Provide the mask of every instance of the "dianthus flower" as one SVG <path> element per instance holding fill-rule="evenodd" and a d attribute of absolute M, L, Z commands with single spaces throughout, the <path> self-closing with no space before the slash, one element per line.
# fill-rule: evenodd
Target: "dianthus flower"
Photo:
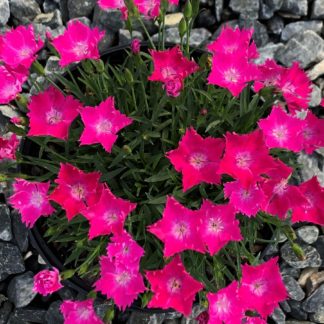
<path fill-rule="evenodd" d="M 129 214 L 136 208 L 136 204 L 115 196 L 107 186 L 102 191 L 100 198 L 97 203 L 91 205 L 85 210 L 82 213 L 90 222 L 89 238 L 92 239 L 95 237 L 102 235 L 106 235 L 114 233 L 121 234 L 124 226 L 124 222 L 128 214 Z"/>
<path fill-rule="evenodd" d="M 245 310 L 249 310 L 256 311 L 264 318 L 271 314 L 281 301 L 284 301 L 288 296 L 286 289 L 281 277 L 279 267 L 277 263 L 279 257 L 275 257 L 264 263 L 256 266 L 244 265 L 242 267 L 242 275 L 241 284 L 238 292 L 241 303 Z"/>
<path fill-rule="evenodd" d="M 189 128 L 179 143 L 178 148 L 167 153 L 168 158 L 178 172 L 182 172 L 183 180 L 182 178 L 183 192 L 198 184 L 204 182 L 212 184 L 220 184 L 220 175 L 217 173 L 220 161 L 224 148 L 224 140 L 221 138 L 216 138 L 208 137 L 204 139 L 192 128 Z"/>
<path fill-rule="evenodd" d="M 204 243 L 208 248 L 209 253 L 212 255 L 216 254 L 221 249 L 230 241 L 240 241 L 242 238 L 240 231 L 239 222 L 235 217 L 236 213 L 234 208 L 230 205 L 226 204 L 222 205 L 217 205 L 207 200 L 204 200 L 201 208 L 199 209 L 200 223 L 198 230 L 201 236 Z"/>
<path fill-rule="evenodd" d="M 186 208 L 178 202 L 172 197 L 168 196 L 167 199 L 166 206 L 163 213 L 163 218 L 152 225 L 148 226 L 148 231 L 158 237 L 164 244 L 164 256 L 169 257 L 179 252 L 190 249 L 203 253 L 205 251 L 200 232 L 198 231 L 199 217 L 197 217 L 197 212 Z"/>
<path fill-rule="evenodd" d="M 0 161 L 3 159 L 15 160 L 16 158 L 16 152 L 20 142 L 16 135 L 14 134 L 9 135 L 11 136 L 1 137 L 0 138 Z"/>
<path fill-rule="evenodd" d="M 186 316 L 190 315 L 192 309 L 192 305 L 196 294 L 204 287 L 201 283 L 190 276 L 183 265 L 183 264 L 179 255 L 178 255 L 161 270 L 147 271 L 146 273 L 146 277 L 151 286 L 151 290 L 154 294 L 148 305 L 151 308 L 160 308 L 165 309 L 172 308 L 180 312 Z"/>
<path fill-rule="evenodd" d="M 148 79 L 151 81 L 158 81 L 164 83 L 168 95 L 175 97 L 179 95 L 183 87 L 183 83 L 185 78 L 199 69 L 199 66 L 193 61 L 188 60 L 183 54 L 180 49 L 178 45 L 174 47 L 163 51 L 149 50 L 152 57 L 154 65 L 154 69 L 152 73 Z"/>
<path fill-rule="evenodd" d="M 161 0 L 134 0 L 134 3 L 140 13 L 147 17 L 154 18 L 158 17 L 160 12 L 160 10 Z"/>
<path fill-rule="evenodd" d="M 238 293 L 238 281 L 233 281 L 230 285 L 220 290 L 216 293 L 208 293 L 207 297 L 209 304 L 209 324 L 224 324 L 222 323 L 231 324 L 241 324 L 244 312 L 241 301 L 239 300 Z"/>
<path fill-rule="evenodd" d="M 123 19 L 126 20 L 127 20 L 128 15 L 128 11 L 126 6 L 124 0 L 98 0 L 98 4 L 100 8 L 104 10 L 111 9 L 116 9 L 120 10 Z"/>
<path fill-rule="evenodd" d="M 115 108 L 114 99 L 113 97 L 108 97 L 107 99 L 99 104 L 99 106 L 93 107 L 87 107 L 82 110 L 81 115 L 82 120 L 85 125 L 85 127 L 80 139 L 81 145 L 87 145 L 91 144 L 100 143 L 104 148 L 107 152 L 111 152 L 112 147 L 118 137 L 117 133 L 122 129 L 132 123 L 132 119 L 121 113 Z"/>
<path fill-rule="evenodd" d="M 302 195 L 306 198 L 306 202 L 297 204 L 293 209 L 292 216 L 292 223 L 303 221 L 318 224 L 322 226 L 324 225 L 324 188 L 320 185 L 316 176 L 315 176 L 307 181 L 299 185 L 298 188 Z"/>
<path fill-rule="evenodd" d="M 34 277 L 34 284 L 33 291 L 34 291 L 44 296 L 51 294 L 55 292 L 63 287 L 61 283 L 60 282 L 60 277 L 58 269 L 54 268 L 52 269 L 54 270 L 48 270 L 48 269 L 38 272 Z"/>
<path fill-rule="evenodd" d="M 131 45 L 131 49 L 133 54 L 138 54 L 140 52 L 141 40 L 136 38 L 132 40 Z"/>
<path fill-rule="evenodd" d="M 42 216 L 47 216 L 51 215 L 54 211 L 54 209 L 49 202 L 48 191 L 50 186 L 50 182 L 43 183 L 39 182 L 29 182 L 23 179 L 16 179 L 13 185 L 14 193 L 10 198 L 10 204 L 21 213 L 22 218 L 22 222 L 28 227 L 32 227 L 38 219 Z"/>
<path fill-rule="evenodd" d="M 246 317 L 244 318 L 242 323 L 245 324 L 268 324 L 266 323 L 268 322 L 263 319 L 259 317 Z"/>
<path fill-rule="evenodd" d="M 93 305 L 93 299 L 87 299 L 89 300 L 80 301 L 64 300 L 60 307 L 61 312 L 64 318 L 64 324 L 105 324 L 97 315 L 94 310 Z"/>
<path fill-rule="evenodd" d="M 137 298 L 138 294 L 143 292 L 146 290 L 142 276 L 139 272 L 137 267 L 130 265 L 122 263 L 118 263 L 110 260 L 110 258 L 106 256 L 102 256 L 100 259 L 100 263 L 101 275 L 99 279 L 95 284 L 95 290 L 101 292 L 109 298 L 113 299 L 115 304 L 123 311 L 127 306 L 131 305 L 133 301 Z"/>
<path fill-rule="evenodd" d="M 28 26 L 19 26 L 14 29 L 8 31 L 2 35 L 0 35 L 0 61 L 4 62 L 5 65 L 9 66 L 14 69 L 21 65 L 28 70 L 36 58 L 36 53 L 43 47 L 44 43 L 40 38 L 36 39 L 33 25 Z"/>
<path fill-rule="evenodd" d="M 61 163 L 58 177 L 55 181 L 58 185 L 50 195 L 50 199 L 61 205 L 63 209 L 65 209 L 68 220 L 70 220 L 78 214 L 83 212 L 88 206 L 91 206 L 97 202 L 101 194 L 102 186 L 99 182 L 101 174 L 98 172 L 85 173 L 74 166 L 70 164 L 66 163 L 65 164 Z"/>
<path fill-rule="evenodd" d="M 28 105 L 29 112 L 27 114 L 29 118 L 29 124 L 30 128 L 27 136 L 50 136 L 64 140 L 68 139 L 69 129 L 70 125 L 77 116 L 82 108 L 82 104 L 71 96 L 64 96 L 61 91 L 54 87 L 50 87 L 43 92 L 31 97 L 31 101 Z"/>
<path fill-rule="evenodd" d="M 68 23 L 66 31 L 61 35 L 52 40 L 52 44 L 59 53 L 61 58 L 59 62 L 61 67 L 64 67 L 72 63 L 78 62 L 82 60 L 89 59 L 99 59 L 100 56 L 98 48 L 98 44 L 104 36 L 104 32 L 99 30 L 97 27 L 92 29 L 79 21 L 72 21 Z"/>

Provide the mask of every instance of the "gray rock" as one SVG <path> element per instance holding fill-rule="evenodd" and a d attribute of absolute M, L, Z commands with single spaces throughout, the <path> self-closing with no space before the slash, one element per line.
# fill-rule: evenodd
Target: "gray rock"
<path fill-rule="evenodd" d="M 107 49 L 111 47 L 111 46 L 114 42 L 116 37 L 116 33 L 112 32 L 108 30 L 105 33 L 104 37 L 101 40 L 99 44 L 99 51 L 100 53 L 104 53 Z"/>
<path fill-rule="evenodd" d="M 283 263 L 280 263 L 280 271 L 282 276 L 286 276 L 284 275 L 290 276 L 296 279 L 298 279 L 300 275 L 301 270 L 296 268 L 294 268 L 289 265 L 285 262 L 281 262 Z"/>
<path fill-rule="evenodd" d="M 96 5 L 94 11 L 93 22 L 93 26 L 97 26 L 102 29 L 104 29 L 115 32 L 125 27 L 125 23 L 119 10 L 104 10 L 100 9 L 98 5 Z"/>
<path fill-rule="evenodd" d="M 24 19 L 33 20 L 38 14 L 42 14 L 40 8 L 38 4 L 35 0 L 10 0 L 10 9 L 11 15 L 20 21 L 24 18 Z"/>
<path fill-rule="evenodd" d="M 281 308 L 285 313 L 289 313 L 291 312 L 291 308 L 286 300 L 284 301 L 279 303 Z"/>
<path fill-rule="evenodd" d="M 320 105 L 322 99 L 321 90 L 319 87 L 314 84 L 312 84 L 312 88 L 311 99 L 309 103 L 309 106 L 312 107 L 316 107 Z"/>
<path fill-rule="evenodd" d="M 123 29 L 119 30 L 119 45 L 130 44 L 132 40 L 131 37 L 130 32 L 126 29 Z M 137 31 L 133 31 L 133 39 L 136 38 L 142 40 L 143 40 L 143 36 L 141 32 Z"/>
<path fill-rule="evenodd" d="M 21 252 L 25 252 L 27 251 L 29 242 L 28 237 L 28 230 L 26 226 L 22 223 L 21 218 L 21 217 L 18 211 L 14 210 L 11 213 L 12 224 L 12 228 L 15 242 L 18 246 Z"/>
<path fill-rule="evenodd" d="M 8 0 L 0 0 L 0 26 L 5 26 L 9 19 L 10 15 L 9 3 Z"/>
<path fill-rule="evenodd" d="M 261 258 L 266 261 L 273 257 L 274 256 L 278 255 L 279 249 L 278 245 L 274 244 L 268 244 L 265 248 L 261 254 Z"/>
<path fill-rule="evenodd" d="M 9 275 L 23 272 L 25 269 L 24 263 L 18 247 L 10 243 L 0 242 L 0 281 L 6 279 Z"/>
<path fill-rule="evenodd" d="M 293 0 L 284 0 L 281 9 L 282 11 L 294 14 L 295 15 L 306 16 L 308 11 L 308 4 L 307 0 L 297 0 L 299 1 Z"/>
<path fill-rule="evenodd" d="M 44 42 L 46 39 L 46 32 L 47 32 L 49 28 L 42 24 L 37 23 L 33 23 L 33 24 L 35 35 L 37 35 L 37 37 L 40 37 Z"/>
<path fill-rule="evenodd" d="M 324 271 L 319 271 L 321 272 L 316 272 L 311 275 L 308 279 L 306 283 L 306 289 L 307 295 L 309 295 L 315 291 L 320 286 L 324 283 Z"/>
<path fill-rule="evenodd" d="M 288 320 L 290 321 L 286 321 L 286 324 L 313 324 L 313 322 L 305 321 L 300 321 Z"/>
<path fill-rule="evenodd" d="M 286 287 L 289 297 L 293 300 L 300 301 L 304 299 L 305 297 L 305 293 L 298 283 L 293 277 L 289 276 L 284 276 L 283 279 L 283 281 Z"/>
<path fill-rule="evenodd" d="M 63 316 L 62 315 L 60 311 L 60 306 L 62 302 L 60 301 L 56 301 L 52 303 L 51 304 L 45 316 L 45 323 L 48 324 L 63 324 L 64 322 Z"/>
<path fill-rule="evenodd" d="M 58 27 L 63 25 L 63 23 L 61 13 L 57 8 L 55 11 L 48 13 L 41 14 L 36 16 L 34 20 L 34 23 L 36 23 L 44 25 L 49 27 L 52 29 L 54 29 Z"/>
<path fill-rule="evenodd" d="M 306 181 L 316 175 L 321 185 L 324 186 L 324 173 L 323 166 L 319 163 L 319 159 L 313 155 L 308 155 L 303 153 L 299 153 L 298 160 L 298 164 L 299 162 L 302 166 L 300 173 L 303 180 L 304 181 Z"/>
<path fill-rule="evenodd" d="M 224 0 L 215 0 L 215 15 L 218 22 L 222 21 L 221 20 L 222 11 L 223 11 Z"/>
<path fill-rule="evenodd" d="M 181 318 L 181 314 L 177 312 L 154 313 L 152 314 L 153 313 L 140 312 L 136 311 L 132 312 L 130 317 L 127 322 L 127 324 L 160 324 L 164 323 L 165 320 L 176 319 Z"/>
<path fill-rule="evenodd" d="M 262 47 L 266 45 L 269 41 L 269 38 L 267 28 L 263 24 L 256 20 L 239 20 L 239 26 L 242 28 L 254 28 L 253 39 L 258 47 Z"/>
<path fill-rule="evenodd" d="M 317 79 L 319 76 L 324 75 L 324 60 L 323 60 L 317 64 L 311 68 L 311 69 L 307 71 L 307 73 L 310 79 L 313 80 Z"/>
<path fill-rule="evenodd" d="M 276 44 L 272 43 L 269 43 L 264 46 L 259 48 L 259 53 L 260 55 L 255 61 L 256 64 L 262 64 L 268 59 L 274 59 L 278 50 L 282 49 L 284 46 L 284 45 L 280 43 Z"/>
<path fill-rule="evenodd" d="M 0 323 L 2 324 L 7 323 L 7 321 L 10 315 L 12 308 L 12 304 L 10 302 L 6 301 L 2 304 L 0 304 Z"/>
<path fill-rule="evenodd" d="M 229 7 L 234 11 L 240 13 L 240 18 L 245 19 L 258 19 L 260 4 L 259 0 L 230 0 Z"/>
<path fill-rule="evenodd" d="M 1 219 L 0 226 L 0 240 L 6 241 L 10 241 L 12 238 L 11 221 L 9 208 L 5 205 L 4 204 L 0 204 L 0 221 Z"/>
<path fill-rule="evenodd" d="M 45 319 L 46 311 L 47 310 L 28 307 L 20 309 L 16 309 L 13 313 L 13 317 L 20 323 L 24 322 L 41 323 L 41 324 L 45 322 Z"/>
<path fill-rule="evenodd" d="M 281 251 L 281 255 L 284 260 L 285 261 L 291 266 L 295 268 L 302 269 L 308 267 L 319 267 L 321 264 L 321 259 L 319 254 L 317 251 L 314 247 L 302 244 L 300 246 L 304 252 L 305 256 L 305 260 L 300 260 L 296 255 L 292 249 L 291 246 L 290 242 L 287 242 L 282 246 Z"/>
<path fill-rule="evenodd" d="M 319 310 L 319 308 L 324 306 L 324 284 L 322 284 L 318 289 L 305 300 L 302 304 L 302 309 L 307 312 L 310 313 L 314 313 Z"/>
<path fill-rule="evenodd" d="M 60 26 L 56 28 L 51 30 L 50 32 L 53 38 L 55 38 L 60 35 L 61 35 L 65 32 L 66 28 L 64 26 Z"/>
<path fill-rule="evenodd" d="M 288 300 L 288 303 L 291 309 L 291 311 L 289 315 L 295 319 L 300 320 L 307 320 L 308 316 L 306 312 L 302 309 L 301 308 L 301 302 L 292 300 Z"/>
<path fill-rule="evenodd" d="M 267 27 L 270 33 L 274 34 L 275 35 L 280 35 L 282 31 L 284 28 L 284 23 L 283 19 L 279 16 L 276 15 L 272 17 L 272 18 L 267 21 Z"/>
<path fill-rule="evenodd" d="M 310 314 L 310 320 L 315 322 L 316 323 L 324 323 L 324 306 L 321 306 L 314 314 Z"/>
<path fill-rule="evenodd" d="M 313 268 L 309 267 L 311 268 L 306 268 L 302 270 L 300 275 L 298 279 L 298 284 L 302 287 L 304 288 L 309 279 L 313 274 L 318 272 L 318 268 Z"/>
<path fill-rule="evenodd" d="M 277 307 L 274 311 L 270 316 L 270 318 L 275 322 L 273 323 L 280 324 L 284 324 L 285 322 L 286 316 L 282 309 L 279 307 Z"/>
<path fill-rule="evenodd" d="M 304 242 L 310 244 L 314 243 L 318 238 L 319 234 L 319 230 L 318 227 L 309 225 L 310 226 L 303 226 L 299 228 L 295 231 L 298 238 L 302 240 Z"/>
<path fill-rule="evenodd" d="M 282 41 L 287 41 L 292 37 L 297 34 L 306 30 L 311 30 L 319 34 L 321 33 L 323 26 L 323 22 L 319 20 L 312 20 L 308 21 L 300 21 L 287 24 L 283 30 L 281 36 Z"/>
<path fill-rule="evenodd" d="M 59 1 L 53 0 L 59 4 L 59 8 L 61 12 L 63 21 L 65 24 L 69 19 L 68 4 L 68 0 L 57 0 Z"/>
<path fill-rule="evenodd" d="M 319 253 L 321 257 L 322 261 L 321 267 L 324 267 L 324 235 L 321 235 L 317 240 L 314 245 L 317 250 Z"/>
<path fill-rule="evenodd" d="M 206 308 L 201 306 L 202 305 L 194 305 L 192 309 L 192 313 L 187 317 L 183 317 L 181 320 L 181 324 L 195 324 L 197 323 L 196 318 L 202 313 L 206 311 Z"/>
<path fill-rule="evenodd" d="M 68 7 L 69 17 L 72 18 L 80 17 L 85 16 L 89 16 L 94 8 L 96 3 L 96 0 L 68 0 L 68 4 L 67 2 Z"/>
<path fill-rule="evenodd" d="M 280 9 L 283 3 L 283 0 L 262 0 L 260 6 L 260 19 L 268 19 L 272 17 L 274 13 Z"/>
<path fill-rule="evenodd" d="M 89 18 L 85 17 L 78 17 L 76 18 L 70 19 L 70 21 L 78 21 L 90 27 L 91 23 L 91 20 Z"/>
<path fill-rule="evenodd" d="M 43 9 L 44 13 L 48 13 L 53 11 L 57 9 L 58 9 L 58 3 L 54 2 L 56 1 L 50 0 L 45 0 L 43 3 Z"/>
<path fill-rule="evenodd" d="M 15 306 L 16 308 L 20 308 L 29 305 L 34 298 L 37 294 L 37 293 L 33 291 L 34 280 L 33 279 L 34 274 L 30 271 L 26 272 L 26 273 L 16 276 L 10 281 L 7 292 L 8 298 Z"/>
<path fill-rule="evenodd" d="M 324 19 L 324 0 L 314 0 L 311 13 L 311 18 L 322 19 Z"/>
<path fill-rule="evenodd" d="M 61 68 L 59 64 L 59 58 L 55 56 L 50 56 L 47 61 L 44 69 L 45 75 L 51 75 L 54 73 L 56 73 L 61 74 L 65 72 L 65 69 Z"/>
<path fill-rule="evenodd" d="M 94 303 L 94 309 L 97 315 L 103 320 L 106 313 L 109 308 L 113 308 L 114 307 L 112 302 L 111 301 L 107 301 L 103 303 L 96 300 Z"/>

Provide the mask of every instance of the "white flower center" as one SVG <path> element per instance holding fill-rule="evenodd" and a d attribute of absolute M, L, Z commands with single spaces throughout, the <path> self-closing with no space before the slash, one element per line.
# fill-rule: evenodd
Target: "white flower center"
<path fill-rule="evenodd" d="M 180 279 L 176 278 L 172 278 L 168 281 L 167 288 L 168 286 L 168 291 L 173 294 L 179 292 L 182 286 L 182 283 Z"/>
<path fill-rule="evenodd" d="M 105 213 L 103 217 L 105 221 L 108 225 L 111 225 L 117 222 L 119 219 L 117 212 L 113 211 L 109 211 L 105 212 Z"/>
<path fill-rule="evenodd" d="M 55 109 L 56 108 L 51 108 L 51 110 L 50 111 L 46 113 L 46 120 L 48 124 L 53 125 L 60 123 L 62 120 L 62 113 Z"/>
<path fill-rule="evenodd" d="M 215 303 L 213 307 L 216 312 L 216 313 L 221 314 L 226 314 L 229 312 L 231 304 L 226 295 L 223 295 L 219 297 L 219 298 Z"/>
<path fill-rule="evenodd" d="M 235 158 L 237 167 L 241 168 L 242 169 L 248 169 L 250 166 L 252 162 L 251 154 L 248 152 L 240 152 L 238 153 L 237 153 Z"/>
<path fill-rule="evenodd" d="M 77 314 L 78 314 L 80 320 L 88 320 L 92 313 L 90 309 L 86 307 L 81 307 L 79 306 L 77 310 Z"/>
<path fill-rule="evenodd" d="M 111 133 L 112 127 L 112 123 L 107 119 L 101 119 L 95 126 L 96 132 L 99 134 L 104 134 Z"/>
<path fill-rule="evenodd" d="M 188 237 L 190 233 L 190 229 L 187 223 L 185 222 L 180 222 L 173 225 L 172 232 L 174 237 L 179 240 L 183 240 L 187 237 Z"/>
<path fill-rule="evenodd" d="M 85 199 L 85 193 L 86 191 L 83 185 L 81 184 L 76 184 L 71 187 L 71 193 L 72 197 L 78 200 L 82 200 Z"/>
<path fill-rule="evenodd" d="M 217 236 L 218 235 L 224 230 L 224 225 L 222 220 L 218 217 L 213 217 L 209 219 L 207 229 L 208 227 L 208 232 Z"/>
<path fill-rule="evenodd" d="M 225 71 L 224 72 L 224 79 L 229 83 L 237 83 L 239 81 L 240 75 L 239 71 L 236 69 L 232 67 Z"/>
<path fill-rule="evenodd" d="M 164 79 L 165 78 L 170 78 L 178 75 L 177 74 L 177 73 L 175 69 L 169 66 L 166 66 L 161 68 L 161 73 Z"/>
<path fill-rule="evenodd" d="M 288 131 L 286 125 L 277 125 L 272 131 L 272 135 L 280 142 L 282 142 L 286 140 L 287 139 L 287 135 Z"/>
<path fill-rule="evenodd" d="M 279 182 L 279 183 L 274 186 L 273 192 L 278 195 L 279 195 L 279 196 L 284 194 L 287 188 L 287 179 L 284 179 Z"/>
<path fill-rule="evenodd" d="M 262 296 L 265 292 L 267 288 L 267 285 L 265 281 L 261 279 L 257 280 L 250 285 L 250 288 L 251 292 L 258 296 Z"/>
<path fill-rule="evenodd" d="M 125 271 L 122 272 L 118 274 L 116 274 L 115 279 L 117 283 L 121 286 L 126 286 L 130 281 L 132 277 L 131 276 L 129 272 Z"/>
<path fill-rule="evenodd" d="M 87 55 L 89 52 L 89 48 L 87 43 L 83 42 L 77 42 L 74 46 L 72 50 L 75 55 L 80 57 L 81 56 Z"/>
<path fill-rule="evenodd" d="M 44 200 L 44 198 L 42 194 L 38 191 L 33 191 L 35 192 L 32 192 L 30 201 L 31 205 L 35 207 L 39 207 L 43 204 Z"/>
<path fill-rule="evenodd" d="M 199 170 L 205 166 L 206 165 L 208 160 L 206 155 L 202 153 L 195 153 L 191 155 L 189 159 L 189 162 L 192 167 L 198 170 Z"/>
<path fill-rule="evenodd" d="M 26 47 L 24 48 L 23 48 L 19 51 L 19 55 L 21 58 L 25 58 L 29 57 L 32 53 L 31 49 Z"/>
<path fill-rule="evenodd" d="M 287 82 L 283 85 L 282 90 L 282 92 L 290 93 L 291 94 L 295 94 L 296 90 L 296 88 L 291 82 Z"/>

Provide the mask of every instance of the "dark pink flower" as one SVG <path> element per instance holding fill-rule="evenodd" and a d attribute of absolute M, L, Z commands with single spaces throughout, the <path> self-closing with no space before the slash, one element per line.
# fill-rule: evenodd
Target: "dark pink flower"
<path fill-rule="evenodd" d="M 151 286 L 151 290 L 154 294 L 148 305 L 151 308 L 160 308 L 165 309 L 172 308 L 180 312 L 186 316 L 190 315 L 192 308 L 192 304 L 195 298 L 195 295 L 204 287 L 201 283 L 190 276 L 183 265 L 183 264 L 179 255 L 175 256 L 162 270 L 146 271 L 146 277 Z"/>
<path fill-rule="evenodd" d="M 87 145 L 91 144 L 100 143 L 104 148 L 107 152 L 111 152 L 112 147 L 118 137 L 117 134 L 120 130 L 132 123 L 132 119 L 121 113 L 115 108 L 114 99 L 113 97 L 108 97 L 107 99 L 99 104 L 99 106 L 93 107 L 88 107 L 84 108 L 81 112 L 81 117 L 85 127 L 80 139 L 81 145 Z"/>
<path fill-rule="evenodd" d="M 28 70 L 36 58 L 36 53 L 43 47 L 44 43 L 40 38 L 36 39 L 33 25 L 29 25 L 27 26 L 19 26 L 14 29 L 8 31 L 2 35 L 0 35 L 0 61 L 4 62 L 4 64 L 13 68 L 17 68 L 19 66 L 23 66 Z"/>
<path fill-rule="evenodd" d="M 220 160 L 224 149 L 224 140 L 221 138 L 216 138 L 208 137 L 204 139 L 192 128 L 189 128 L 179 143 L 178 148 L 167 153 L 168 158 L 178 172 L 181 172 L 183 177 L 182 181 L 183 187 L 183 192 L 198 184 L 204 182 L 212 184 L 220 184 L 220 176 L 217 172 L 219 167 Z"/>
<path fill-rule="evenodd" d="M 278 264 L 277 266 L 278 257 L 271 259 L 268 261 L 256 266 L 244 265 L 242 267 L 242 275 L 241 284 L 239 290 L 239 298 L 245 310 L 249 310 L 256 311 L 264 318 L 271 314 L 278 305 L 278 303 L 285 300 L 288 296 L 286 289 L 281 277 Z"/>
<path fill-rule="evenodd" d="M 111 9 L 118 9 L 120 10 L 122 14 L 122 18 L 125 20 L 127 20 L 128 15 L 128 11 L 126 6 L 124 0 L 98 0 L 98 4 L 100 8 L 104 10 Z"/>
<path fill-rule="evenodd" d="M 99 183 L 99 181 L 101 174 L 98 172 L 85 173 L 74 166 L 70 164 L 66 163 L 65 164 L 61 163 L 58 177 L 55 181 L 58 185 L 50 195 L 50 199 L 61 205 L 63 209 L 65 209 L 68 220 L 70 220 L 78 214 L 83 212 L 89 206 L 91 206 L 99 200 L 103 185 Z"/>
<path fill-rule="evenodd" d="M 14 193 L 10 198 L 10 204 L 16 209 L 20 211 L 22 218 L 23 223 L 25 223 L 27 227 L 32 227 L 38 219 L 42 216 L 47 216 L 51 215 L 54 211 L 54 209 L 49 202 L 48 191 L 50 186 L 50 182 L 43 183 L 39 182 L 29 182 L 23 179 L 16 179 L 13 185 Z"/>
<path fill-rule="evenodd" d="M 267 321 L 259 317 L 246 317 L 244 318 L 242 323 L 245 324 L 267 324 Z"/>
<path fill-rule="evenodd" d="M 197 212 L 186 208 L 178 202 L 172 197 L 168 196 L 167 199 L 166 206 L 163 213 L 163 218 L 152 225 L 148 226 L 148 231 L 158 237 L 164 244 L 164 256 L 169 257 L 179 252 L 190 249 L 203 253 L 205 251 L 201 236 L 198 230 L 199 221 L 199 217 L 197 217 Z"/>
<path fill-rule="evenodd" d="M 225 288 L 221 289 L 216 293 L 208 293 L 207 297 L 209 304 L 209 324 L 220 324 L 224 323 L 229 324 L 241 324 L 244 313 L 241 301 L 239 300 L 238 293 L 238 281 L 233 281 L 230 285 Z"/>
<path fill-rule="evenodd" d="M 60 307 L 61 312 L 64 318 L 64 324 L 105 324 L 96 314 L 93 307 L 93 299 L 87 299 L 89 300 L 80 301 L 64 300 Z"/>
<path fill-rule="evenodd" d="M 155 18 L 159 16 L 160 10 L 161 1 L 159 0 L 134 0 L 134 3 L 138 9 L 140 13 L 144 15 L 145 16 L 152 18 Z"/>
<path fill-rule="evenodd" d="M 95 284 L 96 291 L 100 291 L 109 298 L 113 299 L 115 304 L 123 311 L 127 306 L 131 305 L 133 301 L 137 298 L 138 294 L 143 292 L 146 290 L 143 279 L 142 275 L 138 272 L 138 267 L 130 266 L 128 264 L 118 263 L 111 261 L 109 257 L 103 256 L 100 260 L 101 275 L 99 279 Z"/>
<path fill-rule="evenodd" d="M 140 52 L 141 40 L 136 38 L 132 40 L 131 45 L 131 49 L 133 54 L 138 54 Z"/>
<path fill-rule="evenodd" d="M 47 269 L 39 272 L 34 276 L 34 285 L 33 290 L 38 293 L 44 296 L 51 294 L 55 292 L 63 287 L 61 283 L 60 282 L 60 277 L 58 269 L 54 268 L 53 269 L 52 271 Z"/>
<path fill-rule="evenodd" d="M 15 116 L 11 118 L 10 117 L 10 122 L 16 125 L 22 125 L 24 119 L 21 117 Z"/>
<path fill-rule="evenodd" d="M 284 148 L 296 152 L 301 152 L 303 144 L 302 137 L 302 129 L 304 129 L 305 122 L 304 121 L 286 113 L 280 106 L 273 106 L 271 113 L 266 119 L 262 119 L 257 123 L 262 130 L 265 138 L 266 145 L 270 148 Z"/>
<path fill-rule="evenodd" d="M 200 226 L 199 224 L 198 231 L 201 236 L 204 243 L 208 248 L 210 255 L 213 255 L 219 252 L 228 242 L 233 241 L 239 241 L 243 238 L 240 232 L 239 221 L 235 217 L 236 213 L 234 208 L 230 205 L 226 204 L 222 205 L 218 205 L 214 204 L 210 201 L 204 199 L 202 206 L 199 210 Z"/>
<path fill-rule="evenodd" d="M 194 319 L 196 320 L 198 324 L 208 324 L 209 319 L 209 315 L 208 311 L 204 311 L 198 315 L 199 316 Z"/>
<path fill-rule="evenodd" d="M 66 31 L 61 35 L 52 40 L 52 44 L 59 53 L 61 58 L 60 60 L 60 64 L 63 68 L 71 63 L 78 62 L 85 59 L 99 59 L 100 56 L 98 48 L 98 44 L 103 37 L 105 33 L 97 28 L 92 29 L 79 21 L 72 21 L 68 23 Z"/>
<path fill-rule="evenodd" d="M 320 185 L 316 176 L 307 181 L 299 185 L 298 188 L 302 195 L 306 198 L 306 202 L 297 204 L 293 209 L 292 216 L 292 221 L 293 223 L 302 221 L 306 222 L 310 222 L 324 226 L 324 188 Z"/>
<path fill-rule="evenodd" d="M 15 160 L 16 158 L 16 152 L 20 142 L 16 135 L 14 134 L 9 135 L 11 136 L 1 137 L 0 135 L 0 161 L 3 159 Z"/>
<path fill-rule="evenodd" d="M 107 186 L 102 191 L 100 198 L 96 203 L 91 205 L 81 213 L 90 221 L 89 239 L 93 239 L 93 238 L 101 235 L 116 234 L 121 234 L 123 230 L 124 222 L 127 216 L 136 208 L 136 204 L 115 196 Z"/>
<path fill-rule="evenodd" d="M 68 139 L 69 129 L 70 125 L 77 116 L 82 108 L 82 104 L 71 96 L 67 96 L 65 97 L 61 91 L 54 87 L 50 87 L 43 92 L 31 97 L 31 100 L 28 106 L 29 111 L 28 113 L 30 130 L 29 128 L 28 136 L 50 136 L 64 140 Z"/>

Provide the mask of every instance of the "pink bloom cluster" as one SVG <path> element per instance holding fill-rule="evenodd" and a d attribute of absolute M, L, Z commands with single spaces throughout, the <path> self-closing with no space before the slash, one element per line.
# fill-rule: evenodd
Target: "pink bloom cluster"
<path fill-rule="evenodd" d="M 0 137 L 0 161 L 6 159 L 11 160 L 15 160 L 16 158 L 16 151 L 19 145 L 19 140 L 15 134 L 12 134 L 8 137 Z"/>
<path fill-rule="evenodd" d="M 60 282 L 60 278 L 58 269 L 54 268 L 51 272 L 51 270 L 43 270 L 38 273 L 34 276 L 34 286 L 33 290 L 42 295 L 45 296 L 54 292 L 62 288 L 63 287 L 61 283 Z"/>

